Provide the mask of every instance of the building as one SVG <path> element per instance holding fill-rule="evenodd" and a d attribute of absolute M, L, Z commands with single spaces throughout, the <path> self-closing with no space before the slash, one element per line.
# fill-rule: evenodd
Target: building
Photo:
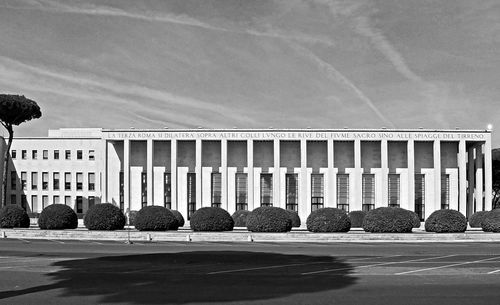
<path fill-rule="evenodd" d="M 324 207 L 337 207 L 347 211 L 371 209 L 384 206 L 397 206 L 417 212 L 423 221 L 435 210 L 446 208 L 458 210 L 466 216 L 478 211 L 491 209 L 492 183 L 491 170 L 491 130 L 394 130 L 384 129 L 370 130 L 336 129 L 199 129 L 191 130 L 83 129 L 50 130 L 48 137 L 32 138 L 16 138 L 11 149 L 12 161 L 8 175 L 8 201 L 18 204 L 33 212 L 39 212 L 49 204 L 62 203 L 72 206 L 77 213 L 85 213 L 89 207 L 100 202 L 110 202 L 120 207 L 123 211 L 138 210 L 147 205 L 159 205 L 179 210 L 187 219 L 199 207 L 216 206 L 226 209 L 230 214 L 239 209 L 251 210 L 259 206 L 270 205 L 297 211 L 304 221 L 312 210 Z"/>

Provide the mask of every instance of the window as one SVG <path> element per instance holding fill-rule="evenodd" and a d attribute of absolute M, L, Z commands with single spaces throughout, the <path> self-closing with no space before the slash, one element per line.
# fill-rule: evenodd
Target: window
<path fill-rule="evenodd" d="M 10 204 L 17 204 L 17 199 L 15 194 L 11 194 L 10 197 Z"/>
<path fill-rule="evenodd" d="M 119 177 L 119 186 L 120 184 L 119 191 L 119 200 L 120 208 L 123 213 L 124 209 L 124 173 L 125 172 L 121 171 Z"/>
<path fill-rule="evenodd" d="M 27 157 L 27 151 L 26 150 L 22 150 L 21 152 L 21 156 L 24 161 Z"/>
<path fill-rule="evenodd" d="M 82 160 L 83 158 L 83 151 L 81 150 L 77 150 L 77 160 Z"/>
<path fill-rule="evenodd" d="M 59 204 L 60 202 L 60 197 L 58 195 L 54 195 L 56 196 L 53 196 L 53 204 Z"/>
<path fill-rule="evenodd" d="M 83 213 L 83 197 L 81 196 L 77 196 L 76 199 L 76 213 Z"/>
<path fill-rule="evenodd" d="M 48 158 L 48 150 L 43 150 L 42 153 L 42 158 L 45 160 L 49 159 Z"/>
<path fill-rule="evenodd" d="M 363 174 L 362 177 L 362 209 L 363 211 L 367 211 L 371 210 L 375 208 L 375 175 L 373 174 Z"/>
<path fill-rule="evenodd" d="M 31 204 L 32 210 L 33 212 L 37 212 L 41 211 L 39 209 L 38 199 L 37 195 L 32 195 L 31 198 Z"/>
<path fill-rule="evenodd" d="M 65 190 L 71 190 L 71 173 L 67 172 L 65 174 Z"/>
<path fill-rule="evenodd" d="M 93 150 L 89 150 L 88 155 L 88 159 L 91 160 L 95 160 L 95 151 Z"/>
<path fill-rule="evenodd" d="M 142 207 L 148 206 L 147 205 L 147 174 L 148 173 L 145 172 L 141 173 L 141 197 Z"/>
<path fill-rule="evenodd" d="M 261 196 L 260 200 L 261 206 L 272 206 L 273 204 L 273 175 L 271 174 L 261 174 L 260 181 L 260 186 Z"/>
<path fill-rule="evenodd" d="M 388 206 L 391 207 L 400 207 L 400 175 L 398 174 L 389 174 L 388 177 L 388 191 L 389 201 Z"/>
<path fill-rule="evenodd" d="M 450 195 L 450 175 L 448 174 L 441 174 L 441 209 L 449 209 Z"/>
<path fill-rule="evenodd" d="M 71 206 L 71 196 L 65 196 L 65 205 L 70 206 Z"/>
<path fill-rule="evenodd" d="M 293 211 L 298 212 L 298 174 L 287 174 L 285 175 L 286 187 L 286 209 L 289 210 Z"/>
<path fill-rule="evenodd" d="M 88 190 L 91 191 L 95 190 L 95 173 L 88 173 Z"/>
<path fill-rule="evenodd" d="M 33 190 L 37 190 L 38 188 L 38 173 L 36 172 L 32 172 L 31 175 L 31 189 Z"/>
<path fill-rule="evenodd" d="M 47 172 L 42 172 L 42 190 L 48 190 L 49 182 L 49 173 Z"/>
<path fill-rule="evenodd" d="M 188 173 L 187 176 L 187 193 L 188 213 L 187 217 L 189 221 L 192 215 L 196 210 L 196 174 L 194 173 Z"/>
<path fill-rule="evenodd" d="M 324 204 L 324 179 L 323 174 L 312 174 L 311 177 L 311 211 L 314 211 L 318 209 L 323 208 Z"/>
<path fill-rule="evenodd" d="M 28 206 L 28 203 L 27 198 L 25 194 L 22 194 L 21 197 L 21 205 L 24 210 L 27 210 Z"/>
<path fill-rule="evenodd" d="M 221 175 L 220 173 L 212 173 L 211 176 L 211 206 L 214 207 L 221 207 L 221 196 L 222 192 L 221 187 L 222 186 Z"/>
<path fill-rule="evenodd" d="M 48 206 L 48 197 L 47 195 L 43 195 L 42 198 L 42 210 L 46 207 Z"/>
<path fill-rule="evenodd" d="M 58 172 L 54 172 L 53 175 L 53 189 L 55 190 L 59 190 L 60 186 L 60 173 Z"/>
<path fill-rule="evenodd" d="M 79 172 L 80 173 L 76 173 L 76 189 L 79 190 L 83 190 L 83 173 Z"/>
<path fill-rule="evenodd" d="M 16 150 L 11 150 L 11 157 L 12 159 L 16 159 L 17 158 L 17 154 Z"/>
<path fill-rule="evenodd" d="M 337 177 L 337 207 L 347 212 L 349 212 L 349 174 L 338 174 Z"/>
<path fill-rule="evenodd" d="M 423 174 L 415 174 L 415 207 L 414 209 L 421 221 L 424 221 L 425 209 L 425 175 Z"/>
<path fill-rule="evenodd" d="M 11 180 L 10 186 L 11 190 L 16 190 L 17 175 L 16 171 L 11 171 L 10 176 L 10 182 Z"/>
<path fill-rule="evenodd" d="M 65 158 L 66 160 L 70 160 L 71 158 L 71 151 L 69 150 L 65 150 Z"/>
<path fill-rule="evenodd" d="M 89 196 L 88 199 L 88 207 L 89 209 L 95 205 L 95 197 L 93 196 Z"/>
<path fill-rule="evenodd" d="M 59 150 L 54 150 L 53 154 L 54 160 L 58 160 L 59 158 Z"/>
<path fill-rule="evenodd" d="M 169 173 L 164 173 L 164 207 L 171 209 L 171 174 Z"/>
<path fill-rule="evenodd" d="M 38 156 L 37 151 L 38 150 L 32 150 L 32 159 L 35 160 L 37 159 L 37 154 Z"/>
<path fill-rule="evenodd" d="M 21 186 L 22 190 L 26 190 L 27 188 L 27 172 L 21 172 Z"/>
<path fill-rule="evenodd" d="M 237 173 L 235 177 L 236 181 L 236 210 L 247 210 L 248 208 L 248 193 L 247 195 L 248 181 L 247 174 L 245 173 Z"/>

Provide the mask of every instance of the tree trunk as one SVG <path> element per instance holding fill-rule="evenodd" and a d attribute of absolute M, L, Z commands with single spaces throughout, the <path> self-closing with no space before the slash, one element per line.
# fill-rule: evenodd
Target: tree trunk
<path fill-rule="evenodd" d="M 9 134 L 8 144 L 7 145 L 7 149 L 5 150 L 3 158 L 4 162 L 3 173 L 2 178 L 3 176 L 2 191 L 3 189 L 1 201 L 2 199 L 1 205 L 2 207 L 6 205 L 7 191 L 7 176 L 10 158 L 10 150 L 13 139 L 13 134 L 14 134 L 12 126 L 10 124 L 6 126 Z"/>

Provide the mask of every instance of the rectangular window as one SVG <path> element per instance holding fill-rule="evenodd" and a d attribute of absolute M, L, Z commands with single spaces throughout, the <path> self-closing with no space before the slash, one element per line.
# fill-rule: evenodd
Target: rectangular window
<path fill-rule="evenodd" d="M 221 175 L 220 173 L 212 173 L 211 176 L 211 206 L 214 207 L 221 207 L 222 182 Z"/>
<path fill-rule="evenodd" d="M 69 150 L 65 150 L 65 158 L 66 160 L 70 160 L 71 158 L 71 151 Z"/>
<path fill-rule="evenodd" d="M 124 173 L 125 172 L 121 171 L 119 177 L 119 200 L 120 208 L 123 213 L 124 210 Z"/>
<path fill-rule="evenodd" d="M 169 173 L 164 173 L 164 207 L 171 209 L 171 174 Z"/>
<path fill-rule="evenodd" d="M 10 197 L 10 204 L 17 204 L 17 198 L 15 194 L 11 194 Z"/>
<path fill-rule="evenodd" d="M 21 172 L 21 186 L 22 190 L 26 190 L 27 188 L 27 172 Z"/>
<path fill-rule="evenodd" d="M 47 160 L 48 158 L 48 150 L 43 150 L 42 152 L 42 156 L 44 160 Z"/>
<path fill-rule="evenodd" d="M 324 178 L 323 174 L 312 174 L 311 177 L 311 211 L 316 211 L 316 210 L 324 207 Z"/>
<path fill-rule="evenodd" d="M 49 186 L 49 173 L 47 172 L 42 172 L 42 190 L 48 190 Z"/>
<path fill-rule="evenodd" d="M 54 195 L 56 196 L 53 196 L 53 204 L 60 204 L 60 197 L 58 195 Z"/>
<path fill-rule="evenodd" d="M 235 180 L 236 178 L 236 210 L 247 210 L 248 208 L 248 194 L 247 190 L 248 186 L 248 177 L 246 173 L 236 173 Z"/>
<path fill-rule="evenodd" d="M 298 212 L 298 174 L 286 174 L 285 176 L 286 188 L 286 209 L 289 210 L 293 211 Z"/>
<path fill-rule="evenodd" d="M 27 151 L 26 150 L 22 150 L 21 152 L 21 156 L 23 160 L 27 159 Z"/>
<path fill-rule="evenodd" d="M 81 150 L 77 150 L 77 160 L 82 160 L 83 158 L 83 151 Z"/>
<path fill-rule="evenodd" d="M 367 211 L 371 210 L 375 208 L 375 175 L 373 174 L 363 174 L 362 177 L 362 209 L 363 211 Z"/>
<path fill-rule="evenodd" d="M 441 209 L 449 209 L 450 195 L 450 175 L 448 174 L 441 174 Z"/>
<path fill-rule="evenodd" d="M 95 160 L 95 151 L 93 150 L 89 150 L 88 155 L 88 159 L 91 160 Z"/>
<path fill-rule="evenodd" d="M 196 210 L 196 174 L 194 173 L 188 173 L 187 176 L 187 193 L 188 213 L 187 217 L 189 221 L 192 215 Z"/>
<path fill-rule="evenodd" d="M 65 196 L 64 200 L 66 201 L 64 202 L 65 204 L 66 205 L 71 207 L 72 203 L 71 202 L 71 196 Z"/>
<path fill-rule="evenodd" d="M 83 173 L 79 172 L 77 173 L 76 174 L 76 189 L 79 190 L 83 190 Z"/>
<path fill-rule="evenodd" d="M 17 175 L 16 171 L 11 171 L 10 176 L 10 182 L 11 180 L 10 186 L 11 190 L 16 190 L 17 184 L 16 186 L 17 179 Z"/>
<path fill-rule="evenodd" d="M 32 172 L 31 175 L 31 189 L 33 190 L 37 190 L 38 188 L 38 173 L 36 172 Z"/>
<path fill-rule="evenodd" d="M 341 209 L 347 212 L 349 212 L 349 174 L 338 174 L 337 177 L 337 208 Z"/>
<path fill-rule="evenodd" d="M 31 198 L 31 207 L 33 212 L 41 212 L 41 210 L 39 210 L 39 206 L 38 199 L 37 195 L 32 195 Z"/>
<path fill-rule="evenodd" d="M 17 154 L 16 150 L 11 150 L 11 157 L 12 159 L 16 159 L 17 158 Z"/>
<path fill-rule="evenodd" d="M 93 196 L 89 196 L 88 199 L 88 207 L 89 209 L 95 205 L 95 197 Z"/>
<path fill-rule="evenodd" d="M 71 190 L 71 173 L 67 172 L 65 174 L 65 190 Z"/>
<path fill-rule="evenodd" d="M 142 207 L 148 206 L 147 205 L 147 174 L 146 172 L 142 172 L 141 175 L 141 199 Z"/>
<path fill-rule="evenodd" d="M 88 173 L 88 190 L 90 191 L 94 191 L 95 189 L 95 173 Z"/>
<path fill-rule="evenodd" d="M 55 190 L 59 190 L 60 186 L 60 173 L 58 172 L 54 172 L 53 175 L 53 189 Z"/>
<path fill-rule="evenodd" d="M 77 196 L 76 199 L 76 213 L 83 213 L 83 197 L 81 196 Z"/>
<path fill-rule="evenodd" d="M 425 175 L 423 174 L 415 174 L 415 211 L 419 217 L 421 221 L 424 221 L 425 211 Z"/>
<path fill-rule="evenodd" d="M 59 158 L 59 150 L 54 150 L 53 156 L 54 158 L 54 160 L 58 160 Z"/>
<path fill-rule="evenodd" d="M 260 187 L 261 195 L 260 202 L 261 206 L 272 206 L 273 204 L 273 175 L 271 174 L 261 174 L 260 181 Z"/>
<path fill-rule="evenodd" d="M 400 207 L 400 175 L 398 174 L 389 174 L 388 177 L 388 201 L 389 199 L 388 206 L 391 207 Z"/>
<path fill-rule="evenodd" d="M 37 151 L 38 150 L 32 150 L 32 159 L 35 160 L 37 159 L 37 154 L 38 156 Z"/>
<path fill-rule="evenodd" d="M 28 203 L 27 198 L 25 194 L 22 194 L 21 197 L 21 205 L 24 210 L 27 210 L 28 206 Z"/>
<path fill-rule="evenodd" d="M 42 210 L 48 206 L 48 197 L 47 195 L 43 195 L 42 198 Z"/>

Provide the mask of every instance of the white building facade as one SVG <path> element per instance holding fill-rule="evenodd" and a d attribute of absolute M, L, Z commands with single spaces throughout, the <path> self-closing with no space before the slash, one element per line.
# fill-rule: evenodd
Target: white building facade
<path fill-rule="evenodd" d="M 296 211 L 304 221 L 313 210 L 324 207 L 337 207 L 347 211 L 366 210 L 384 206 L 397 206 L 414 211 L 424 220 L 435 210 L 446 208 L 457 210 L 466 215 L 479 211 L 491 209 L 492 190 L 491 147 L 491 132 L 487 130 L 418 130 L 286 129 L 215 129 L 176 130 L 61 129 L 49 131 L 47 138 L 16 138 L 11 149 L 12 160 L 8 174 L 8 188 L 7 201 L 21 205 L 31 212 L 39 212 L 49 204 L 64 203 L 74 208 L 77 213 L 84 214 L 89 207 L 100 202 L 110 202 L 120 207 L 124 212 L 138 210 L 147 205 L 159 205 L 180 211 L 187 220 L 196 209 L 217 205 L 231 213 L 241 209 L 251 210 L 260 206 L 270 205 Z"/>

